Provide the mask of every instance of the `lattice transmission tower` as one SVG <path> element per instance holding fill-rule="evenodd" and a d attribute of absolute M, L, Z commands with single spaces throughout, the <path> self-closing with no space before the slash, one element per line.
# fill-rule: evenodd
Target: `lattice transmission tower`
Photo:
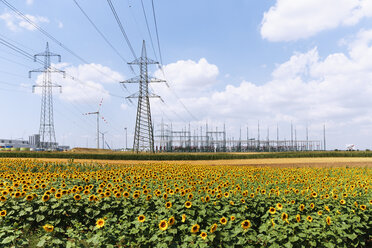
<path fill-rule="evenodd" d="M 161 97 L 149 91 L 149 84 L 152 83 L 166 82 L 163 80 L 158 79 L 148 76 L 148 64 L 160 64 L 155 61 L 148 58 L 147 57 L 145 41 L 143 41 L 141 57 L 127 64 L 132 65 L 139 65 L 140 69 L 140 75 L 131 79 L 121 82 L 122 83 L 139 83 L 139 91 L 127 97 L 129 99 L 134 98 L 138 98 L 135 132 L 134 138 L 133 149 L 135 152 L 139 152 L 144 151 L 154 152 L 154 140 L 152 120 L 151 118 L 150 103 L 149 98 L 159 98 Z"/>
<path fill-rule="evenodd" d="M 65 71 L 54 68 L 51 67 L 51 57 L 58 57 L 58 62 L 61 62 L 61 56 L 57 54 L 50 52 L 48 43 L 47 41 L 45 52 L 34 55 L 34 61 L 38 61 L 38 57 L 44 57 L 44 67 L 37 69 L 29 71 L 29 75 L 30 79 L 33 72 L 39 73 L 43 73 L 43 83 L 40 85 L 33 85 L 33 93 L 36 87 L 42 88 L 41 109 L 39 134 L 40 136 L 40 148 L 51 149 L 55 149 L 57 144 L 55 134 L 53 112 L 53 95 L 52 88 L 55 87 L 59 88 L 61 93 L 61 86 L 57 84 L 53 84 L 51 78 L 51 73 L 62 73 L 65 78 Z"/>

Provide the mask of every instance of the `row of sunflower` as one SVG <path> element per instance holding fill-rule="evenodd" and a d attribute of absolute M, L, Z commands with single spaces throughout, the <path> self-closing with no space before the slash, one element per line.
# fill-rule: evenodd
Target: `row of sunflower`
<path fill-rule="evenodd" d="M 0 159 L 0 247 L 182 247 L 364 247 L 371 244 L 372 235 L 372 170 L 367 168 L 292 168 L 242 167 L 193 165 L 175 166 L 170 163 L 136 166 L 93 163 L 89 164 L 73 163 L 48 163 L 35 160 L 20 160 Z"/>

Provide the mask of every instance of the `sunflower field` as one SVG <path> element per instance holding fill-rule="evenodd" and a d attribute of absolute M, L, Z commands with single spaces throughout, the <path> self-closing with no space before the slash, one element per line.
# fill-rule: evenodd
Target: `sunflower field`
<path fill-rule="evenodd" d="M 282 168 L 235 166 L 177 165 L 167 162 L 137 166 L 101 163 L 47 162 L 32 160 L 0 159 L 0 247 L 268 247 L 367 247 L 372 245 L 372 168 Z"/>

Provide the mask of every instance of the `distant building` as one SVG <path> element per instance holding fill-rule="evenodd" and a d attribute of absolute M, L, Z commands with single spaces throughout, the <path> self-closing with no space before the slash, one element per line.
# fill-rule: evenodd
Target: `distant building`
<path fill-rule="evenodd" d="M 30 145 L 28 141 L 18 139 L 14 140 L 15 139 L 0 139 L 0 148 L 30 148 L 34 147 Z"/>
<path fill-rule="evenodd" d="M 38 134 L 33 134 L 35 135 L 29 136 L 29 144 L 33 146 L 33 148 L 39 148 L 40 146 L 40 135 Z"/>

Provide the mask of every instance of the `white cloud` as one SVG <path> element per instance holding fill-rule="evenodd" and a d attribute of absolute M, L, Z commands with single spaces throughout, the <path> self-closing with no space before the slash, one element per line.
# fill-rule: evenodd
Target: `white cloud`
<path fill-rule="evenodd" d="M 34 1 L 35 0 L 26 0 L 27 5 L 32 5 Z"/>
<path fill-rule="evenodd" d="M 333 140 L 347 142 L 341 139 L 353 138 L 363 140 L 365 146 L 369 146 L 365 130 L 372 129 L 371 115 L 372 95 L 372 65 L 370 61 L 372 54 L 372 30 L 361 30 L 348 45 L 348 52 L 330 54 L 325 59 L 320 58 L 316 47 L 304 53 L 296 53 L 285 62 L 277 66 L 273 72 L 271 80 L 261 85 L 246 81 L 242 81 L 238 86 L 229 84 L 222 90 L 192 95 L 185 95 L 180 91 L 176 91 L 182 97 L 182 101 L 194 115 L 203 120 L 212 120 L 217 123 L 230 122 L 237 130 L 240 124 L 248 121 L 255 123 L 260 120 L 267 125 L 275 126 L 277 122 L 282 123 L 292 121 L 296 124 L 304 126 L 307 121 L 318 125 L 310 127 L 316 129 L 321 133 L 321 124 L 325 122 L 334 135 Z M 185 119 L 192 121 L 190 116 L 179 101 L 175 100 L 163 111 L 177 119 L 181 116 Z M 154 101 L 156 115 L 160 117 L 163 113 L 159 110 L 162 104 Z M 201 80 L 194 78 L 187 84 L 196 85 Z M 178 69 L 180 75 L 188 71 L 187 66 L 183 73 L 181 65 Z M 212 85 L 218 80 L 216 76 L 208 83 Z M 351 130 L 361 130 L 361 133 L 349 132 Z M 193 91 L 198 91 L 198 86 Z M 369 133 L 368 139 L 372 138 Z"/>
<path fill-rule="evenodd" d="M 1 15 L 0 16 L 0 20 L 3 20 L 8 28 L 9 29 L 14 32 L 21 31 L 19 30 L 25 29 L 30 31 L 34 31 L 36 28 L 28 22 L 19 16 L 13 13 L 6 12 Z M 49 23 L 49 19 L 45 17 L 41 16 L 34 16 L 27 14 L 24 15 L 33 22 L 37 24 L 44 23 Z"/>
<path fill-rule="evenodd" d="M 184 95 L 195 95 L 203 92 L 209 89 L 216 83 L 216 79 L 219 73 L 217 65 L 209 64 L 205 58 L 202 58 L 197 62 L 190 60 L 180 60 L 174 63 L 169 64 L 163 67 L 165 74 L 169 84 L 175 91 L 180 92 Z M 164 78 L 163 74 L 159 69 L 153 74 L 158 78 Z M 154 86 L 155 89 L 159 90 L 163 89 L 158 87 Z"/>
<path fill-rule="evenodd" d="M 109 98 L 109 92 L 104 88 L 104 83 L 109 84 L 124 80 L 124 77 L 119 73 L 105 66 L 98 64 L 85 64 L 76 66 L 72 66 L 66 63 L 60 63 L 62 64 L 53 65 L 53 67 L 66 71 L 67 77 L 63 78 L 62 74 L 53 73 L 52 77 L 52 81 L 62 86 L 62 93 L 59 97 L 63 100 L 70 102 L 99 102 L 102 97 Z M 41 74 L 37 76 L 36 85 L 42 85 L 43 75 Z M 77 78 L 74 81 L 70 76 Z M 40 87 L 37 92 L 40 94 Z"/>
<path fill-rule="evenodd" d="M 324 30 L 335 28 L 339 26 L 345 26 L 354 25 L 359 22 L 363 17 L 372 17 L 372 1 L 368 0 L 288 0 L 277 0 L 274 6 L 271 7 L 264 15 L 261 26 L 261 36 L 270 41 L 287 41 L 296 40 L 312 36 Z"/>

